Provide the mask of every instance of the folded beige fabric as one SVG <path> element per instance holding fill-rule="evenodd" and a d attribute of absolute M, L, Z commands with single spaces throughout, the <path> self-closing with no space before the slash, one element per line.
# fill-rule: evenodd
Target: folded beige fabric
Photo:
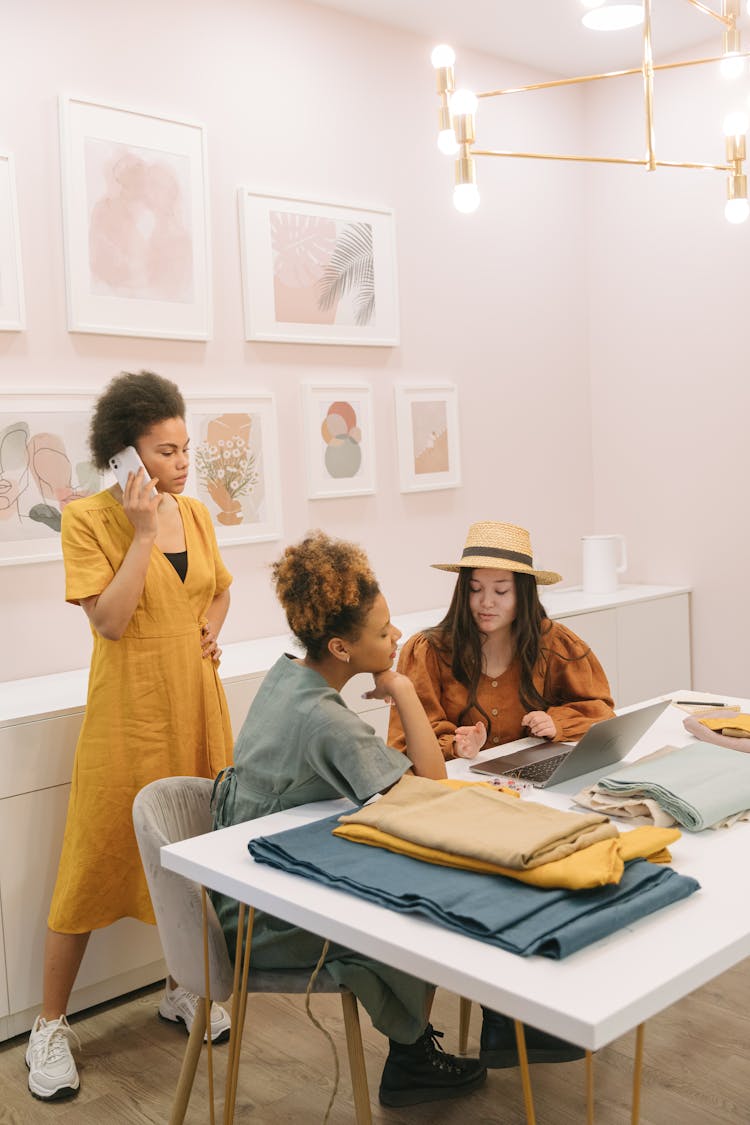
<path fill-rule="evenodd" d="M 407 775 L 379 799 L 356 812 L 339 817 L 341 823 L 364 824 L 413 843 L 518 870 L 527 870 L 565 857 L 596 842 L 618 836 L 618 830 L 604 816 L 592 813 L 582 814 L 564 811 L 511 797 L 482 785 L 465 787 L 457 791 L 447 790 L 440 782 Z"/>
<path fill-rule="evenodd" d="M 592 809 L 605 815 L 628 820 L 641 825 L 652 825 L 660 827 L 671 827 L 677 823 L 674 818 L 662 809 L 654 800 L 644 797 L 628 797 L 598 790 L 597 786 L 593 785 L 576 794 L 573 799 L 577 805 Z"/>

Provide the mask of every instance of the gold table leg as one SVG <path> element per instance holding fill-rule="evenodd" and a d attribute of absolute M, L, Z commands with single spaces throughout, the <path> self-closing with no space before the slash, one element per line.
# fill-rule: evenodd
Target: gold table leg
<path fill-rule="evenodd" d="M 585 1053 L 586 1073 L 587 1124 L 588 1125 L 594 1125 L 594 1069 L 593 1056 L 591 1051 L 587 1049 Z"/>
<path fill-rule="evenodd" d="M 520 1066 L 527 1125 L 536 1125 L 528 1060 L 523 1023 L 518 1020 L 514 1020 L 515 1033 Z"/>
<path fill-rule="evenodd" d="M 641 1023 L 637 1026 L 633 1074 L 633 1084 L 631 1125 L 638 1125 L 640 1118 L 640 1103 L 642 1072 L 645 1023 Z"/>

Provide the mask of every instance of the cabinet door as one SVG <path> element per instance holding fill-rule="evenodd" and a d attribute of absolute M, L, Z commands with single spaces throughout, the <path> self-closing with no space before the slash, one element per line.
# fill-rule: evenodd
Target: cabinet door
<path fill-rule="evenodd" d="M 5 962 L 8 978 L 8 999 L 11 1013 L 39 1007 L 42 995 L 43 955 L 49 905 L 55 881 L 65 821 L 70 785 L 64 785 L 5 799 L 0 804 L 0 897 L 2 901 Z M 76 994 L 89 986 L 111 980 L 143 966 L 155 965 L 151 981 L 163 976 L 161 947 L 156 928 L 130 919 L 124 919 L 93 934 L 77 980 L 70 1011 L 77 1011 Z M 103 991 L 93 1003 L 140 985 L 132 983 Z"/>
<path fill-rule="evenodd" d="M 620 690 L 619 705 L 625 706 L 691 686 L 690 626 L 689 621 L 689 594 L 681 594 L 619 607 L 617 611 L 618 662 Z"/>
<path fill-rule="evenodd" d="M 243 724 L 250 706 L 262 683 L 265 673 L 257 673 L 252 675 L 222 682 L 228 706 L 234 739 L 236 739 Z"/>
<path fill-rule="evenodd" d="M 620 682 L 617 631 L 617 609 L 607 609 L 598 611 L 557 617 L 561 624 L 565 625 L 587 643 L 599 660 L 607 676 L 616 707 L 626 705 L 622 697 L 622 688 Z"/>

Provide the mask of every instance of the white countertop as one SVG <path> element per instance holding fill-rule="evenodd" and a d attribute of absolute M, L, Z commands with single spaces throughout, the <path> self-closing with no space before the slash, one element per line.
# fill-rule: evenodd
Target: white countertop
<path fill-rule="evenodd" d="M 0 685 L 0 726 L 81 711 L 86 703 L 88 667 L 44 676 L 7 681 Z M 554 619 L 572 614 L 589 613 L 637 602 L 689 593 L 691 588 L 644 585 L 621 585 L 615 593 L 606 595 L 587 595 L 578 587 L 555 589 L 540 588 L 540 595 L 547 613 Z M 284 651 L 295 651 L 295 642 L 289 633 L 223 645 L 220 675 L 223 680 L 265 673 Z M 437 623 L 445 615 L 446 607 L 439 607 L 394 617 L 394 622 L 406 638 L 423 629 Z"/>

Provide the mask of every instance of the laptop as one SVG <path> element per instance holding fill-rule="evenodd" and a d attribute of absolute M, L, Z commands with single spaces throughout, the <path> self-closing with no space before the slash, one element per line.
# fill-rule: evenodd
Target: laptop
<path fill-rule="evenodd" d="M 566 744 L 553 744 L 545 740 L 521 751 L 470 765 L 470 771 L 478 774 L 517 778 L 531 782 L 535 787 L 544 788 L 593 772 L 603 773 L 608 767 L 621 761 L 669 705 L 669 701 L 661 701 L 593 724 L 583 737 L 572 747 Z"/>

